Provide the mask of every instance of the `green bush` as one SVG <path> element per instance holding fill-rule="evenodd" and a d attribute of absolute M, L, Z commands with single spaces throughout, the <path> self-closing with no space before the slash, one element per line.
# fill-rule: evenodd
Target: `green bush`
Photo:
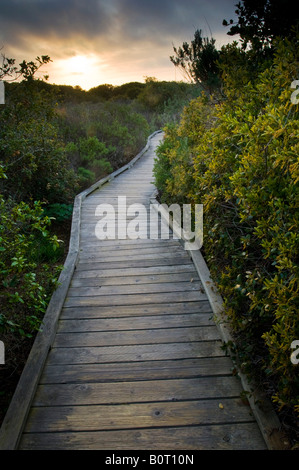
<path fill-rule="evenodd" d="M 55 235 L 51 235 L 49 229 L 51 220 L 45 216 L 41 203 L 37 202 L 32 205 L 22 202 L 17 204 L 0 196 L 0 291 L 1 305 L 0 326 L 1 336 L 6 333 L 13 333 L 16 341 L 22 337 L 31 337 L 39 327 L 51 296 L 57 284 L 57 279 L 61 269 L 57 263 L 61 256 L 59 239 Z"/>
<path fill-rule="evenodd" d="M 96 180 L 96 176 L 94 172 L 83 167 L 79 167 L 78 170 L 78 175 L 80 179 L 82 188 L 85 188 L 91 185 Z"/>
<path fill-rule="evenodd" d="M 71 201 L 77 192 L 78 188 L 78 183 L 75 173 L 70 167 L 63 143 L 60 137 L 55 115 L 55 107 L 52 94 L 42 89 L 34 82 L 23 82 L 7 88 L 6 104 L 0 110 L 0 163 L 4 166 L 8 179 L 1 181 L 0 191 L 6 197 L 11 196 L 18 201 L 43 200 L 49 203 Z"/>
<path fill-rule="evenodd" d="M 180 125 L 166 128 L 166 138 L 159 150 L 155 167 L 156 183 L 163 193 L 164 200 L 171 202 L 191 202 L 204 204 L 204 253 L 212 274 L 224 298 L 226 311 L 235 333 L 235 338 L 245 370 L 260 372 L 265 384 L 271 384 L 267 390 L 279 407 L 284 407 L 299 411 L 299 391 L 298 366 L 291 362 L 291 343 L 299 338 L 298 297 L 298 256 L 299 238 L 298 183 L 299 179 L 298 150 L 298 135 L 299 119 L 298 106 L 291 103 L 291 84 L 299 75 L 298 44 L 284 40 L 277 43 L 275 57 L 272 64 L 250 81 L 242 78 L 242 71 L 235 72 L 235 61 L 231 64 L 228 57 L 223 66 L 223 74 L 225 98 L 219 105 L 203 96 L 193 101 L 186 107 Z M 243 61 L 244 51 L 239 51 Z"/>
<path fill-rule="evenodd" d="M 85 167 L 91 171 L 96 172 L 96 167 L 107 170 L 114 170 L 125 164 L 137 154 L 145 144 L 150 131 L 149 126 L 145 118 L 139 113 L 134 110 L 132 104 L 126 104 L 107 101 L 108 102 L 72 104 L 74 103 L 66 103 L 58 110 L 61 123 L 62 137 L 65 142 L 68 142 L 67 147 L 69 158 L 76 170 L 80 167 Z M 90 161 L 94 162 L 103 159 L 101 164 L 90 165 Z M 104 166 L 104 162 L 110 162 L 110 166 L 108 169 L 108 163 Z"/>
<path fill-rule="evenodd" d="M 44 208 L 44 212 L 47 217 L 51 219 L 52 218 L 58 222 L 63 222 L 70 219 L 72 216 L 73 208 L 73 204 L 54 203 L 49 205 L 48 205 Z"/>

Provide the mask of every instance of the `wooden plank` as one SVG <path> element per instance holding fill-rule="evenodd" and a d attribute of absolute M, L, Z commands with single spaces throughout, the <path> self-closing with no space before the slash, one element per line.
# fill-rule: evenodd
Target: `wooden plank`
<path fill-rule="evenodd" d="M 83 286 L 88 287 L 96 286 L 100 284 L 101 286 L 130 285 L 137 285 L 157 283 L 176 283 L 177 281 L 188 283 L 200 280 L 199 279 L 197 274 L 192 272 L 187 272 L 185 273 L 161 274 L 146 275 L 142 275 L 138 276 L 132 275 L 114 277 L 114 276 L 102 278 L 98 276 L 90 277 L 80 277 L 76 274 L 72 277 L 71 287 L 79 287 Z"/>
<path fill-rule="evenodd" d="M 204 342 L 184 343 L 150 344 L 144 345 L 136 345 L 97 347 L 61 348 L 52 348 L 48 356 L 48 364 L 76 364 L 107 363 L 139 361 L 166 360 L 223 356 L 225 355 L 221 347 L 222 341 L 202 341 Z"/>
<path fill-rule="evenodd" d="M 131 317 L 111 318 L 64 320 L 60 320 L 59 325 L 58 333 L 64 333 L 69 332 L 76 333 L 81 332 L 127 330 L 134 328 L 135 330 L 142 329 L 171 328 L 185 326 L 183 327 L 215 326 L 211 314 L 188 314 L 186 315 L 172 315 L 140 316 Z"/>
<path fill-rule="evenodd" d="M 173 245 L 177 245 L 180 241 L 174 238 L 146 238 L 132 239 L 128 238 L 124 239 L 109 239 L 101 240 L 95 237 L 94 236 L 93 240 L 88 240 L 84 241 L 84 244 L 80 247 L 83 249 L 90 247 L 98 246 L 105 247 L 111 247 L 111 249 L 120 245 L 123 247 L 127 246 L 129 249 L 131 244 L 135 246 L 139 244 L 139 247 L 144 247 L 159 246 L 157 245 L 163 246 L 166 248 Z"/>
<path fill-rule="evenodd" d="M 131 196 L 132 191 L 129 191 L 129 188 L 125 186 L 126 180 L 125 182 L 125 178 L 128 178 L 128 174 L 121 176 L 123 177 L 118 177 L 118 179 L 112 182 L 112 180 L 106 187 L 99 190 L 95 191 L 85 199 L 85 204 L 91 203 L 100 199 L 104 197 L 106 201 L 108 198 L 105 196 L 103 196 L 103 190 L 109 187 L 114 187 L 116 182 L 118 183 L 118 187 L 124 188 L 126 192 L 122 193 L 112 192 L 109 198 L 109 202 L 114 200 L 117 204 L 121 195 L 122 197 L 121 202 L 124 201 L 123 197 L 124 195 L 128 201 Z M 151 195 L 153 191 L 153 185 L 151 181 L 149 186 L 147 183 L 146 178 L 140 172 L 137 176 L 143 179 L 143 186 L 146 190 L 151 189 Z M 140 191 L 137 192 L 133 191 L 134 198 L 136 198 L 136 194 L 140 200 L 145 199 L 148 205 L 149 201 L 147 195 Z M 149 168 L 149 173 L 153 170 L 151 166 Z M 135 176 L 137 173 L 137 168 L 135 168 Z M 124 182 L 121 182 L 121 178 L 123 178 Z M 148 173 L 147 177 L 151 177 Z"/>
<path fill-rule="evenodd" d="M 190 265 L 190 259 L 183 257 L 166 258 L 162 257 L 158 257 L 157 259 L 144 259 L 124 261 L 101 261 L 85 263 L 85 262 L 79 260 L 79 262 L 77 266 L 77 270 L 100 270 L 118 269 L 120 270 L 124 268 L 142 268 L 149 267 L 170 266 L 181 265 L 183 264 Z"/>
<path fill-rule="evenodd" d="M 106 196 L 108 200 L 111 195 L 113 197 L 116 193 L 117 188 L 119 196 L 133 196 L 138 197 L 138 195 L 142 190 L 142 195 L 144 196 L 153 192 L 153 187 L 150 182 L 150 184 L 146 184 L 144 181 L 139 184 L 135 184 L 130 187 L 124 177 L 123 180 L 122 182 L 119 178 L 117 181 L 111 183 L 104 188 L 100 191 L 101 197 Z M 136 179 L 139 175 L 135 171 Z M 93 199 L 96 199 L 97 195 L 95 195 Z M 124 175 L 125 178 L 128 175 Z"/>
<path fill-rule="evenodd" d="M 53 433 L 24 433 L 20 447 L 24 450 L 107 450 L 115 451 L 138 450 L 180 450 L 184 451 L 201 450 L 267 450 L 264 442 L 257 430 L 255 423 L 245 423 L 180 427 L 167 427 L 150 429 L 103 431 Z"/>
<path fill-rule="evenodd" d="M 54 406 L 114 404 L 157 402 L 166 401 L 178 401 L 217 398 L 221 399 L 224 398 L 238 397 L 242 391 L 239 380 L 235 377 L 225 377 L 212 377 L 181 379 L 138 381 L 132 382 L 71 384 L 40 385 L 37 390 L 33 405 L 36 407 L 41 406 L 45 407 Z"/>
<path fill-rule="evenodd" d="M 219 332 L 216 326 L 206 326 L 183 328 L 166 328 L 143 330 L 103 331 L 76 333 L 57 333 L 52 347 L 57 348 L 61 347 L 66 348 L 82 347 L 105 346 L 114 346 L 131 345 L 135 344 L 139 345 L 165 343 L 180 343 L 199 341 L 211 341 L 220 339 Z M 132 329 L 135 323 L 131 323 Z"/>
<path fill-rule="evenodd" d="M 85 231 L 91 231 L 95 234 L 94 229 L 98 222 L 101 222 L 101 227 L 103 223 L 103 229 L 107 227 L 107 223 L 116 227 L 116 232 L 119 226 L 119 228 L 129 227 L 131 231 L 138 230 L 139 224 L 145 229 L 147 227 L 158 228 L 156 229 L 163 227 L 163 237 L 149 238 L 144 237 L 139 240 L 147 239 L 155 241 L 160 239 L 165 240 L 174 240 L 178 242 L 179 238 L 178 234 L 174 236 L 172 229 L 171 230 L 164 220 L 160 220 L 159 216 L 153 217 L 150 211 L 145 208 L 143 213 L 138 211 L 127 214 L 125 208 L 120 210 L 114 208 L 112 204 L 109 204 L 110 212 L 105 211 L 105 208 L 99 212 L 100 205 L 87 209 L 82 217 L 83 227 Z M 133 240 L 132 236 L 128 236 L 128 240 Z M 144 208 L 144 205 L 140 206 Z M 114 241 L 114 238 L 110 239 Z"/>
<path fill-rule="evenodd" d="M 188 273 L 192 273 L 192 277 L 197 275 L 193 265 L 189 263 L 185 264 L 174 264 L 156 265 L 148 266 L 140 265 L 136 267 L 128 267 L 118 268 L 116 267 L 112 268 L 110 262 L 106 269 L 99 265 L 99 269 L 94 269 L 90 264 L 82 266 L 83 265 L 77 265 L 74 277 L 78 278 L 95 277 L 105 278 L 108 277 L 136 276 L 162 274 Z"/>
<path fill-rule="evenodd" d="M 86 305 L 75 307 L 64 307 L 60 319 L 81 319 L 92 318 L 121 317 L 146 316 L 158 314 L 164 315 L 173 314 L 204 313 L 212 313 L 209 302 L 204 300 L 199 302 L 187 302 L 171 303 L 143 304 L 141 303 L 137 305 L 103 306 L 86 306 Z"/>
<path fill-rule="evenodd" d="M 102 285 L 101 281 L 99 278 L 96 286 L 77 286 L 75 287 L 71 286 L 68 291 L 68 297 L 88 297 L 107 296 L 137 294 L 146 294 L 178 292 L 185 292 L 187 297 L 190 291 L 199 292 L 203 295 L 205 292 L 201 283 L 198 281 L 191 282 L 155 283 L 132 284 L 120 285 Z"/>
<path fill-rule="evenodd" d="M 87 242 L 80 248 L 84 250 L 92 249 L 96 245 L 101 246 L 102 249 L 113 250 L 119 248 L 124 249 L 146 248 L 159 248 L 163 247 L 166 249 L 173 246 L 182 246 L 179 239 L 171 238 L 144 238 L 136 240 L 127 238 L 125 239 L 109 239 L 101 240 L 96 238 L 94 243 Z"/>
<path fill-rule="evenodd" d="M 101 239 L 96 233 L 95 224 L 93 227 L 81 233 L 81 246 L 94 246 L 95 253 L 101 253 L 100 247 L 107 242 L 114 241 L 117 243 L 123 244 L 130 241 L 136 243 L 140 242 L 141 243 L 146 240 L 150 240 L 156 242 L 162 239 L 166 241 L 173 241 L 178 243 L 179 239 L 172 238 L 172 235 L 165 231 L 164 230 L 161 234 L 160 229 L 157 233 L 155 226 L 153 229 L 154 231 L 150 232 L 150 228 L 146 227 L 142 227 L 139 231 L 134 229 L 131 227 L 129 233 L 127 227 L 127 226 L 120 227 L 113 230 L 109 236 L 105 231 L 99 232 L 103 234 Z M 191 259 L 187 252 L 178 250 L 178 257 L 180 254 L 190 258 Z M 138 251 L 138 247 L 136 247 L 137 251 L 135 255 L 142 254 L 142 250 Z M 165 255 L 170 250 L 165 249 Z M 111 248 L 111 253 L 113 253 L 113 248 Z"/>
<path fill-rule="evenodd" d="M 165 240 L 158 243 L 154 240 L 150 243 L 142 243 L 146 240 L 115 240 L 115 243 L 111 243 L 113 240 L 108 240 L 102 241 L 98 240 L 95 244 L 84 244 L 80 249 L 80 253 L 92 253 L 96 250 L 100 250 L 102 252 L 114 252 L 121 251 L 125 252 L 135 250 L 150 250 L 167 250 L 175 248 L 177 249 L 181 248 L 177 240 Z"/>
<path fill-rule="evenodd" d="M 165 243 L 161 243 L 162 247 L 156 243 L 142 243 L 142 240 L 120 240 L 115 240 L 115 243 L 109 243 L 113 240 L 96 240 L 95 243 L 91 243 L 85 242 L 80 248 L 80 253 L 85 255 L 86 254 L 94 253 L 96 251 L 103 254 L 112 253 L 116 253 L 120 251 L 124 253 L 133 250 L 143 250 L 145 249 L 158 250 L 158 252 L 161 247 L 164 251 L 168 250 L 172 250 L 174 248 L 179 248 L 177 240 L 165 240 Z"/>
<path fill-rule="evenodd" d="M 209 357 L 201 358 L 166 360 L 127 362 L 85 364 L 65 364 L 61 365 L 57 364 L 52 365 L 48 364 L 44 370 L 40 382 L 42 384 L 79 383 L 104 382 L 133 381 L 158 380 L 180 378 L 188 378 L 208 376 L 220 376 L 230 375 L 233 373 L 231 359 L 225 355 L 220 357 Z"/>
<path fill-rule="evenodd" d="M 183 302 L 187 300 L 192 301 L 199 301 L 207 299 L 206 295 L 198 291 L 189 291 L 188 293 L 184 292 L 149 293 L 106 296 L 96 296 L 74 297 L 67 297 L 65 301 L 65 307 L 84 306 L 109 306 L 126 305 L 143 304 L 179 302 Z"/>
<path fill-rule="evenodd" d="M 43 432 L 58 431 L 62 432 L 75 431 L 92 431 L 103 430 L 148 428 L 167 426 L 188 426 L 225 423 L 253 422 L 249 407 L 244 405 L 239 398 L 225 398 L 220 400 L 223 407 L 219 407 L 219 399 L 214 399 L 194 401 L 188 401 L 188 407 L 185 402 L 165 402 L 134 404 L 114 405 L 99 405 L 44 407 L 32 407 L 27 421 L 26 432 Z"/>
<path fill-rule="evenodd" d="M 111 205 L 116 208 L 120 205 L 120 207 L 124 207 L 128 208 L 132 204 L 136 202 L 143 204 L 146 208 L 150 207 L 149 195 L 150 196 L 154 187 L 151 187 L 151 191 L 150 195 L 148 193 L 146 189 L 145 194 L 139 190 L 139 194 L 135 192 L 133 194 L 126 191 L 118 196 L 114 195 L 119 191 L 114 189 L 114 194 L 104 194 L 103 190 L 97 194 L 95 193 L 88 198 L 86 198 L 82 204 L 83 211 L 89 210 L 92 211 L 100 204 L 107 203 Z M 121 196 L 126 196 L 126 206 L 119 198 Z"/>
<path fill-rule="evenodd" d="M 149 229 L 152 225 L 152 235 L 154 228 L 159 229 L 159 225 L 150 224 L 148 219 L 139 219 L 131 218 L 125 221 L 121 222 L 117 222 L 117 215 L 115 215 L 116 220 L 112 219 L 108 220 L 111 226 L 113 222 L 116 234 L 120 228 L 122 233 L 128 234 L 128 239 L 147 239 L 143 234 L 147 232 L 149 239 L 150 235 Z M 95 229 L 96 229 L 97 222 L 101 220 L 101 217 L 94 217 L 94 221 L 93 218 L 89 217 L 87 223 L 87 219 L 83 221 L 84 225 L 84 230 L 82 230 L 82 234 L 90 233 L 90 235 L 96 235 Z M 172 239 L 169 235 L 170 231 L 166 229 L 166 225 L 163 226 L 164 232 L 163 232 L 165 240 Z M 141 229 L 142 227 L 142 235 L 138 235 L 134 238 L 131 233 L 137 232 L 137 234 L 141 233 Z M 103 230 L 107 230 L 107 219 L 103 228 Z M 124 228 L 129 228 L 131 231 L 125 231 Z M 159 239 L 160 235 L 154 239 Z M 127 239 L 124 235 L 122 239 Z M 107 235 L 104 240 L 108 238 Z"/>
<path fill-rule="evenodd" d="M 105 251 L 100 248 L 95 248 L 88 252 L 84 251 L 80 251 L 80 260 L 93 260 L 97 258 L 102 258 L 109 257 L 109 259 L 116 257 L 119 259 L 124 256 L 131 260 L 131 256 L 134 259 L 140 255 L 139 250 L 141 249 L 138 245 L 134 245 L 133 249 L 125 249 L 105 250 Z M 154 246 L 149 248 L 142 248 L 142 256 L 157 255 L 165 255 L 165 247 Z M 182 254 L 182 246 L 172 245 L 171 248 L 171 253 Z"/>

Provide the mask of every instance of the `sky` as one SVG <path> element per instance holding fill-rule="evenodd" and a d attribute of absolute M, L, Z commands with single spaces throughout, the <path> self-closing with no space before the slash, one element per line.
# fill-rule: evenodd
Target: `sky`
<path fill-rule="evenodd" d="M 178 47 L 185 41 L 191 43 L 196 29 L 201 29 L 204 37 L 216 38 L 216 48 L 233 41 L 232 37 L 227 35 L 228 28 L 222 25 L 222 19 L 236 19 L 235 11 L 237 0 L 74 0 L 0 0 L 0 52 L 7 57 L 16 59 L 16 65 L 25 60 L 34 60 L 37 56 L 48 55 L 53 60 L 39 71 L 41 78 L 45 74 L 49 75 L 49 82 L 64 85 L 79 86 L 86 90 L 102 84 L 111 84 L 115 86 L 134 81 L 144 82 L 145 77 L 154 77 L 160 80 L 184 80 L 183 74 L 171 63 L 169 57 L 174 54 L 173 46 Z"/>

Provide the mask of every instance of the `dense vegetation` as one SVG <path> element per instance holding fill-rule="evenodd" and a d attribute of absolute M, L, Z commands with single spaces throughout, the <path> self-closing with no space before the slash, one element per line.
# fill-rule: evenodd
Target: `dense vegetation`
<path fill-rule="evenodd" d="M 196 31 L 192 42 L 175 49 L 171 61 L 183 70 L 193 83 L 160 82 L 149 76 L 144 83 L 130 83 L 117 87 L 101 85 L 87 92 L 77 87 L 51 85 L 35 78 L 35 72 L 51 59 L 47 56 L 15 66 L 14 60 L 2 57 L 0 79 L 20 79 L 6 84 L 6 104 L 0 108 L 0 338 L 6 345 L 6 365 L 1 367 L 0 405 L 2 417 L 13 389 L 12 382 L 17 380 L 58 279 L 67 249 L 70 220 L 74 196 L 96 180 L 126 163 L 143 147 L 149 134 L 163 126 L 166 136 L 159 148 L 155 165 L 155 177 L 161 200 L 167 203 L 200 203 L 204 205 L 204 236 L 203 253 L 224 300 L 225 312 L 234 331 L 234 347 L 246 372 L 254 376 L 270 396 L 281 415 L 283 423 L 294 431 L 298 423 L 299 407 L 298 361 L 291 361 L 292 344 L 299 339 L 298 296 L 298 184 L 299 180 L 298 149 L 299 106 L 294 81 L 299 79 L 298 32 L 291 26 L 299 22 L 289 2 L 282 4 L 278 0 L 246 1 L 238 3 L 238 21 L 225 21 L 231 35 L 240 34 L 240 45 L 234 42 L 217 50 L 214 39 L 202 38 L 201 31 Z"/>
<path fill-rule="evenodd" d="M 246 28 L 246 46 L 233 43 L 223 47 L 219 52 L 216 64 L 221 85 L 213 89 L 213 94 L 204 93 L 185 107 L 180 123 L 166 126 L 164 142 L 160 145 L 155 165 L 155 177 L 161 200 L 167 203 L 200 203 L 204 205 L 204 255 L 224 301 L 226 314 L 233 329 L 236 350 L 245 372 L 253 374 L 272 399 L 285 424 L 296 430 L 299 413 L 299 390 L 298 361 L 291 361 L 292 345 L 299 340 L 298 293 L 298 257 L 299 237 L 298 184 L 299 180 L 298 151 L 299 106 L 294 81 L 299 78 L 298 35 L 294 30 L 291 39 L 271 37 L 271 45 L 267 41 L 264 48 L 255 48 L 256 30 L 252 38 L 251 48 L 245 49 L 250 37 Z M 198 69 L 188 62 L 194 73 Z M 182 47 L 180 54 L 183 60 L 184 51 Z M 179 60 L 176 65 L 183 66 Z"/>
<path fill-rule="evenodd" d="M 5 85 L 5 104 L 0 107 L 0 298 L 1 305 L 0 320 L 0 339 L 5 343 L 5 366 L 1 366 L 0 405 L 2 418 L 31 346 L 57 282 L 67 252 L 73 200 L 76 194 L 97 180 L 127 163 L 143 148 L 149 135 L 167 122 L 177 122 L 183 107 L 191 98 L 199 95 L 199 88 L 185 83 L 160 82 L 150 77 L 143 83 L 130 83 L 117 87 L 101 85 L 87 92 L 77 87 L 49 85 L 45 80 L 35 79 L 36 71 L 51 59 L 46 55 L 28 63 L 24 61 L 18 68 L 13 60 L 2 56 L 0 79 L 8 79 Z"/>

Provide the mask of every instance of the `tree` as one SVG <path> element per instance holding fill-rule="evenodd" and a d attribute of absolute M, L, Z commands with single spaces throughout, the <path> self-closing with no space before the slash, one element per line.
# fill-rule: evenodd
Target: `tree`
<path fill-rule="evenodd" d="M 15 64 L 15 59 L 8 58 L 3 54 L 1 54 L 1 59 L 2 63 L 0 66 L 0 80 L 13 81 L 17 80 L 22 77 L 26 80 L 33 80 L 35 74 L 39 69 L 41 67 L 51 61 L 50 57 L 46 54 L 36 58 L 36 62 L 32 61 L 28 62 L 25 60 L 19 64 L 19 69 Z M 47 75 L 43 78 L 48 78 Z"/>
<path fill-rule="evenodd" d="M 3 54 L 1 54 L 0 76 L 0 80 L 3 80 L 3 78 L 12 77 L 16 75 L 17 71 L 17 69 L 15 65 L 15 59 L 12 59 L 8 58 Z"/>
<path fill-rule="evenodd" d="M 232 26 L 227 34 L 231 36 L 239 34 L 242 42 L 242 46 L 245 50 L 248 45 L 256 51 L 271 49 L 273 44 L 273 40 L 278 37 L 290 39 L 296 37 L 295 27 L 298 26 L 298 10 L 293 1 L 287 0 L 283 1 L 279 0 L 243 0 L 237 4 L 235 12 L 238 16 L 237 22 L 231 19 L 228 21 L 223 19 L 223 26 Z"/>
<path fill-rule="evenodd" d="M 47 56 L 36 57 L 36 61 L 27 62 L 24 60 L 17 69 L 14 59 L 7 59 L 3 55 L 3 65 L 0 69 L 0 76 L 11 78 L 15 83 L 8 83 L 6 89 L 6 105 L 0 108 L 0 162 L 7 176 L 5 180 L 0 180 L 0 192 L 6 197 L 13 197 L 15 201 L 43 200 L 50 202 L 64 202 L 66 198 L 72 200 L 76 184 L 76 177 L 73 171 L 69 168 L 69 164 L 56 120 L 54 96 L 44 86 L 45 82 L 35 78 L 36 72 L 45 64 L 52 60 Z M 21 84 L 15 81 L 22 78 Z"/>
<path fill-rule="evenodd" d="M 201 84 L 201 85 L 205 90 L 210 92 L 220 85 L 219 72 L 217 63 L 220 53 L 215 46 L 215 39 L 203 38 L 201 30 L 196 30 L 191 44 L 184 42 L 182 46 L 178 48 L 174 47 L 173 48 L 176 55 L 170 57 L 171 62 L 177 67 L 179 67 L 185 76 L 192 82 Z"/>

